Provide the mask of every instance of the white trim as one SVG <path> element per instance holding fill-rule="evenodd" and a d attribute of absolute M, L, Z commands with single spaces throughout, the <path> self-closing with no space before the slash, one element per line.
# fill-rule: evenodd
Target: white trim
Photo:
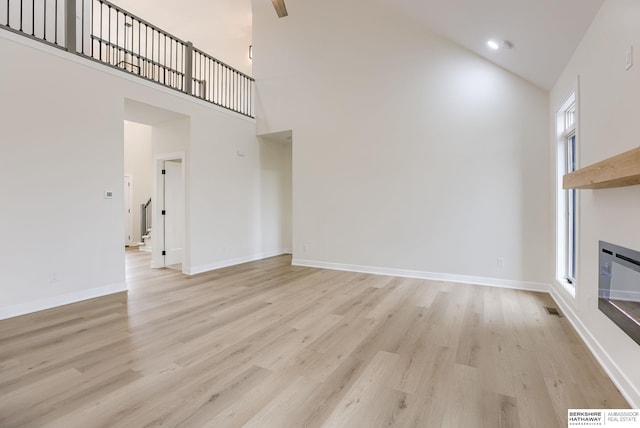
<path fill-rule="evenodd" d="M 292 265 L 327 269 L 371 274 L 413 278 L 441 281 L 497 287 L 529 291 L 542 292 L 548 292 L 550 287 L 548 284 L 522 281 L 462 275 L 399 269 L 375 267 L 345 264 L 299 259 L 292 259 Z"/>
<path fill-rule="evenodd" d="M 133 221 L 133 211 L 134 213 L 133 204 L 133 174 L 125 173 L 123 177 L 124 180 L 129 179 L 129 189 L 126 193 L 123 198 L 125 209 L 129 209 L 128 213 L 124 212 L 125 222 L 125 230 L 126 232 L 128 227 L 129 234 L 125 240 L 125 246 L 133 246 L 137 244 L 132 238 L 134 234 Z"/>
<path fill-rule="evenodd" d="M 183 246 L 184 250 L 182 264 L 182 273 L 187 274 L 189 269 L 187 265 L 190 258 L 190 238 L 188 234 L 188 225 L 189 221 L 188 212 L 189 196 L 187 181 L 187 169 L 188 167 L 186 153 L 183 151 L 176 152 L 157 154 L 153 156 L 153 174 L 154 180 L 152 184 L 152 198 L 154 201 L 152 213 L 152 225 L 156 225 L 152 228 L 151 234 L 152 242 L 152 253 L 151 268 L 162 268 L 166 267 L 165 258 L 162 254 L 164 241 L 164 228 L 159 225 L 164 222 L 161 212 L 164 206 L 164 192 L 163 194 L 164 179 L 161 172 L 163 168 L 161 162 L 176 160 L 180 160 L 181 164 L 181 171 L 184 190 L 184 244 Z"/>
<path fill-rule="evenodd" d="M 640 391 L 629 379 L 611 357 L 605 349 L 589 331 L 562 296 L 553 288 L 550 291 L 550 295 L 559 307 L 563 314 L 569 321 L 582 340 L 603 369 L 629 403 L 632 408 L 640 408 Z"/>
<path fill-rule="evenodd" d="M 575 294 L 576 292 L 575 288 L 575 284 L 569 284 L 569 283 L 566 279 L 562 278 L 556 278 L 556 284 L 557 284 L 563 288 L 572 298 L 575 298 Z"/>
<path fill-rule="evenodd" d="M 234 266 L 240 264 L 260 260 L 285 254 L 289 254 L 283 250 L 277 250 L 275 251 L 262 253 L 230 259 L 220 261 L 204 265 L 186 268 L 182 272 L 188 275 L 194 275 L 226 267 Z"/>
<path fill-rule="evenodd" d="M 122 292 L 126 292 L 128 288 L 126 283 L 116 283 L 109 285 L 95 288 L 87 290 L 83 290 L 33 301 L 10 306 L 0 307 L 0 320 L 6 319 L 65 305 L 117 293 Z"/>

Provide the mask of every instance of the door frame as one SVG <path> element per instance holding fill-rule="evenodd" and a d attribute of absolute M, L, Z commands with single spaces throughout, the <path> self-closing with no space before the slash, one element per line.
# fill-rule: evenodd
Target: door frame
<path fill-rule="evenodd" d="M 135 245 L 135 241 L 132 239 L 134 234 L 133 227 L 133 178 L 131 174 L 124 174 L 124 184 L 129 183 L 128 190 L 129 191 L 125 191 L 123 185 L 123 200 L 125 212 L 124 213 L 125 217 L 124 221 L 125 231 L 125 235 L 128 230 L 128 237 L 125 237 L 125 246 L 130 246 Z M 125 211 L 128 209 L 128 212 Z"/>
<path fill-rule="evenodd" d="M 152 255 L 151 268 L 162 268 L 166 267 L 165 258 L 162 254 L 164 243 L 164 220 L 161 212 L 164 206 L 164 194 L 162 170 L 164 161 L 181 161 L 181 168 L 182 180 L 184 188 L 184 221 L 183 240 L 184 246 L 182 268 L 183 274 L 186 270 L 186 266 L 187 254 L 189 246 L 189 240 L 186 232 L 188 219 L 186 210 L 187 202 L 186 161 L 184 152 L 174 152 L 165 154 L 155 155 L 153 166 L 153 179 L 152 230 Z"/>

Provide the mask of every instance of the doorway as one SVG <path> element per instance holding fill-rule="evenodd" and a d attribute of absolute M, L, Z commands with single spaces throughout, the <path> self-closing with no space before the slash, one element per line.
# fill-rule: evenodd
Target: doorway
<path fill-rule="evenodd" d="M 184 258 L 185 230 L 185 179 L 184 154 L 170 154 L 156 158 L 156 182 L 155 189 L 157 205 L 154 206 L 153 212 L 155 216 L 153 232 L 153 266 L 173 268 L 181 271 Z"/>
<path fill-rule="evenodd" d="M 163 161 L 165 171 L 163 175 L 164 193 L 164 213 L 163 217 L 165 258 L 165 267 L 175 266 L 183 263 L 184 231 L 184 184 L 181 159 Z"/>

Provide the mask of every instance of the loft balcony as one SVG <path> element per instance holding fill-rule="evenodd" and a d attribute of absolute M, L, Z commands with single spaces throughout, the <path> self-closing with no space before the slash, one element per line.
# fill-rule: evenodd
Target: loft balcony
<path fill-rule="evenodd" d="M 105 0 L 0 0 L 0 28 L 20 34 L 123 71 L 192 96 L 248 117 L 254 118 L 253 93 L 254 79 L 193 46 L 191 42 L 181 40 L 144 20 Z"/>

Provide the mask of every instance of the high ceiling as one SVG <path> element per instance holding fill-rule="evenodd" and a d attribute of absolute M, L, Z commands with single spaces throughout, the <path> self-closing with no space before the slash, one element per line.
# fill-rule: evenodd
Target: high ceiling
<path fill-rule="evenodd" d="M 376 3 L 419 23 L 464 47 L 547 90 L 553 86 L 604 0 L 369 0 L 366 4 Z M 192 40 L 195 44 L 233 66 L 250 73 L 251 66 L 247 57 L 248 46 L 251 42 L 251 0 L 187 0 L 178 3 L 168 0 L 114 0 L 118 4 L 182 38 Z M 513 44 L 513 49 L 492 51 L 485 44 L 490 37 L 500 41 L 507 40 Z M 295 14 L 290 12 L 288 19 L 295 20 Z M 253 0 L 270 3 L 270 0 Z M 291 2 L 311 0 L 286 0 Z"/>
<path fill-rule="evenodd" d="M 374 0 L 390 7 L 464 47 L 547 90 L 553 86 L 602 4 L 604 0 Z M 513 44 L 513 48 L 493 51 L 485 45 L 489 39 L 508 41 Z"/>

